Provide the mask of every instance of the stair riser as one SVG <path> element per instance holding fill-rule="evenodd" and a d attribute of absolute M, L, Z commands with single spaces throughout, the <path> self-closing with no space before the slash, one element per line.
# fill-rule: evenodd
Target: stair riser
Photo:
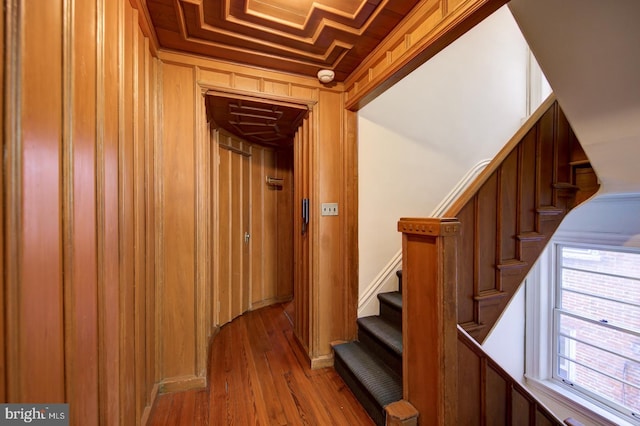
<path fill-rule="evenodd" d="M 358 340 L 369 350 L 380 358 L 401 377 L 402 375 L 402 357 L 395 352 L 374 336 L 369 333 L 364 329 L 360 327 L 358 331 Z"/>
<path fill-rule="evenodd" d="M 379 310 L 380 316 L 396 326 L 401 329 L 402 325 L 402 311 L 398 310 L 394 307 L 388 305 L 381 301 Z"/>
<path fill-rule="evenodd" d="M 337 353 L 334 362 L 334 368 L 344 381 L 368 414 L 378 426 L 383 426 L 385 423 L 385 415 L 384 408 L 379 405 L 362 384 L 353 374 L 338 354 Z"/>

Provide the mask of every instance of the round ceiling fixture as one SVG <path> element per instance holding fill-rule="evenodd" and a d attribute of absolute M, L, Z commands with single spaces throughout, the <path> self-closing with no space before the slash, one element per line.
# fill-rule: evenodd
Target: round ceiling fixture
<path fill-rule="evenodd" d="M 329 83 L 334 80 L 335 74 L 333 70 L 324 69 L 319 71 L 318 70 L 317 76 L 320 82 L 325 84 Z"/>

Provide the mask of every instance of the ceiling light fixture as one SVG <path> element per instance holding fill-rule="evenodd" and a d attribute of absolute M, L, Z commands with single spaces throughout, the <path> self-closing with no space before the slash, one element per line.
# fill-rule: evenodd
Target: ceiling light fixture
<path fill-rule="evenodd" d="M 334 79 L 335 75 L 334 70 L 323 69 L 319 71 L 318 70 L 317 76 L 320 82 L 324 84 L 330 83 Z"/>

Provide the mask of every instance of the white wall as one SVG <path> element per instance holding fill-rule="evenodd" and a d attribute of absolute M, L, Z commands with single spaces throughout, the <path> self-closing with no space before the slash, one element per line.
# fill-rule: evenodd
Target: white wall
<path fill-rule="evenodd" d="M 399 217 L 428 217 L 467 172 L 482 160 L 492 158 L 517 130 L 527 113 L 527 66 L 529 58 L 528 48 L 508 9 L 503 7 L 415 71 L 359 111 L 359 229 L 360 297 L 359 316 L 376 314 L 378 307 L 374 296 L 364 304 L 362 295 L 371 294 L 371 288 L 378 286 L 383 290 L 396 285 L 395 271 L 401 244 L 401 235 L 395 230 Z"/>
<path fill-rule="evenodd" d="M 526 300 L 525 295 L 524 286 L 521 286 L 515 294 L 507 307 L 485 340 L 482 346 L 486 353 L 500 365 L 504 370 L 521 383 L 524 383 L 525 348 L 525 304 Z"/>

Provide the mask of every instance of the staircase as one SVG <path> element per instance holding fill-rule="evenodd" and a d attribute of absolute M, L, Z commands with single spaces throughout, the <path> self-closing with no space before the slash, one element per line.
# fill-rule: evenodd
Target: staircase
<path fill-rule="evenodd" d="M 481 344 L 495 324 L 533 265 L 566 215 L 577 205 L 592 195 L 598 189 L 597 179 L 581 146 L 557 101 L 551 96 L 532 117 L 535 121 L 523 127 L 487 167 L 474 183 L 445 213 L 444 217 L 455 218 L 461 223 L 457 247 L 459 260 L 456 265 L 457 311 L 457 322 Z M 581 176 L 590 176 L 594 184 L 584 180 Z"/>
<path fill-rule="evenodd" d="M 450 208 L 440 218 L 402 218 L 397 229 L 403 233 L 404 315 L 403 331 L 405 364 L 412 368 L 403 375 L 404 398 L 419 412 L 419 424 L 520 424 L 532 426 L 542 424 L 563 424 L 506 374 L 502 373 L 482 351 L 478 343 L 482 343 L 563 219 L 570 210 L 597 191 L 597 177 L 560 107 L 552 96 L 537 111 Z"/>
<path fill-rule="evenodd" d="M 377 424 L 385 425 L 385 406 L 401 399 L 419 413 L 418 424 L 479 424 L 499 420 L 505 424 L 562 424 L 484 354 L 480 346 L 566 214 L 598 190 L 597 178 L 558 103 L 550 96 L 480 175 L 440 218 L 403 218 L 397 225 L 403 235 L 404 307 L 401 292 L 380 294 L 380 315 L 358 319 L 358 341 L 335 346 L 335 368 Z M 411 371 L 403 371 L 403 356 L 405 366 L 411 366 Z"/>
<path fill-rule="evenodd" d="M 379 315 L 364 317 L 357 319 L 358 331 L 358 340 L 352 342 L 339 344 L 334 346 L 335 359 L 334 364 L 336 370 L 347 384 L 377 425 L 385 425 L 385 406 L 402 399 L 402 275 L 401 271 L 397 271 L 397 275 L 399 279 L 399 291 L 377 294 L 380 305 Z"/>

